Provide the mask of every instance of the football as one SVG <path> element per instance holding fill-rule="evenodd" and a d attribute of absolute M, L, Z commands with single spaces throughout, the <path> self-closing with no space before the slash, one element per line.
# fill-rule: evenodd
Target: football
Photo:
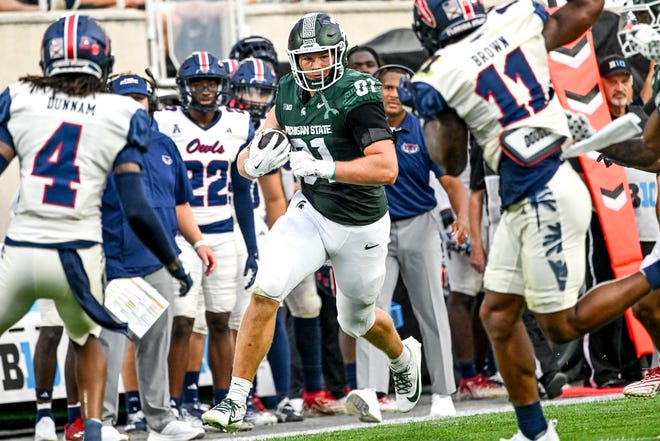
<path fill-rule="evenodd" d="M 261 150 L 265 149 L 272 150 L 278 147 L 283 143 L 288 143 L 289 142 L 286 134 L 282 130 L 276 129 L 266 129 L 256 134 L 255 137 L 257 147 Z"/>

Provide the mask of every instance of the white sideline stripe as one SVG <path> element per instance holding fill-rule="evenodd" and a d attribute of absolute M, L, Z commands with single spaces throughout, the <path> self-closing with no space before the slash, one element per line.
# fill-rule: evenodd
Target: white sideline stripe
<path fill-rule="evenodd" d="M 324 433 L 338 432 L 369 427 L 388 425 L 398 425 L 439 419 L 428 416 L 420 417 L 400 418 L 385 420 L 381 423 L 377 424 L 371 423 L 360 423 L 343 425 L 332 429 L 324 428 L 301 431 L 284 432 L 273 434 L 262 434 L 252 437 L 241 437 L 235 439 L 242 441 L 255 441 L 307 435 L 316 435 Z M 564 398 L 552 400 L 542 400 L 543 406 L 556 406 L 588 402 L 602 401 L 606 401 L 623 398 L 621 393 L 613 394 L 583 397 Z M 513 412 L 513 408 L 508 402 L 500 408 L 496 409 L 480 409 L 464 411 L 458 411 L 456 416 L 443 418 L 441 419 L 446 419 L 481 414 Z"/>

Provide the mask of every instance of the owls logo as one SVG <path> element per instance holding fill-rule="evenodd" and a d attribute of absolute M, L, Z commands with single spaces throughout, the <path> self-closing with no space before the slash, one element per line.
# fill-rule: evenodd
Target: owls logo
<path fill-rule="evenodd" d="M 413 154 L 417 153 L 420 149 L 418 144 L 403 143 L 401 147 L 401 148 L 404 153 Z"/>

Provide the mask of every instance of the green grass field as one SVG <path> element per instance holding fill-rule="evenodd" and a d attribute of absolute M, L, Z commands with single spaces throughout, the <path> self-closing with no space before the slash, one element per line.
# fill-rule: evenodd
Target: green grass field
<path fill-rule="evenodd" d="M 556 418 L 559 422 L 557 428 L 562 441 L 589 441 L 656 440 L 660 439 L 660 399 L 636 400 L 617 399 L 615 400 L 545 407 L 545 413 L 548 419 Z M 309 434 L 276 439 L 315 441 L 337 440 L 346 441 L 419 441 L 435 440 L 462 441 L 498 441 L 501 437 L 508 439 L 517 431 L 515 417 L 512 411 L 503 413 L 485 414 L 445 419 L 417 421 L 394 425 L 386 424 L 368 426 L 362 429 L 320 433 L 316 435 Z"/>

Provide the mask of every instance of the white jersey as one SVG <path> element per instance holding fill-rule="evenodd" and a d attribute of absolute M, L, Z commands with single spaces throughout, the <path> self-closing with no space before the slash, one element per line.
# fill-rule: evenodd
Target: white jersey
<path fill-rule="evenodd" d="M 655 242 L 660 232 L 656 210 L 657 191 L 656 174 L 632 168 L 625 168 L 626 173 L 631 191 L 631 195 L 640 242 Z"/>
<path fill-rule="evenodd" d="M 413 77 L 413 82 L 424 82 L 436 89 L 449 106 L 465 121 L 471 133 L 484 151 L 484 159 L 493 170 L 498 170 L 503 146 L 499 137 L 505 131 L 522 127 L 544 129 L 552 134 L 553 142 L 548 144 L 533 138 L 522 135 L 522 143 L 513 142 L 519 151 L 507 152 L 514 156 L 521 155 L 515 162 L 532 163 L 547 153 L 550 146 L 554 151 L 571 141 L 567 123 L 558 99 L 550 92 L 550 76 L 544 38 L 541 34 L 547 14 L 539 5 L 528 0 L 518 0 L 489 11 L 486 23 L 464 39 L 439 50 L 429 60 Z"/>
<path fill-rule="evenodd" d="M 119 153 L 127 144 L 127 139 L 140 139 L 140 145 L 147 145 L 151 133 L 148 117 L 144 111 L 136 113 L 142 107 L 130 98 L 111 94 L 99 93 L 85 97 L 74 97 L 64 94 L 55 94 L 50 90 L 31 90 L 32 86 L 26 83 L 16 83 L 8 87 L 10 104 L 6 125 L 20 163 L 20 182 L 18 202 L 6 236 L 13 241 L 43 244 L 57 244 L 80 241 L 102 242 L 101 201 L 107 178 Z"/>
<path fill-rule="evenodd" d="M 194 217 L 198 225 L 205 226 L 227 222 L 232 222 L 232 210 L 230 205 L 229 192 L 231 164 L 235 161 L 239 150 L 250 138 L 252 125 L 249 114 L 243 111 L 221 107 L 217 110 L 222 114 L 212 125 L 203 129 L 187 116 L 179 106 L 168 108 L 155 112 L 154 116 L 161 132 L 170 137 L 176 144 L 186 165 L 193 190 L 194 198 L 191 204 Z"/>

